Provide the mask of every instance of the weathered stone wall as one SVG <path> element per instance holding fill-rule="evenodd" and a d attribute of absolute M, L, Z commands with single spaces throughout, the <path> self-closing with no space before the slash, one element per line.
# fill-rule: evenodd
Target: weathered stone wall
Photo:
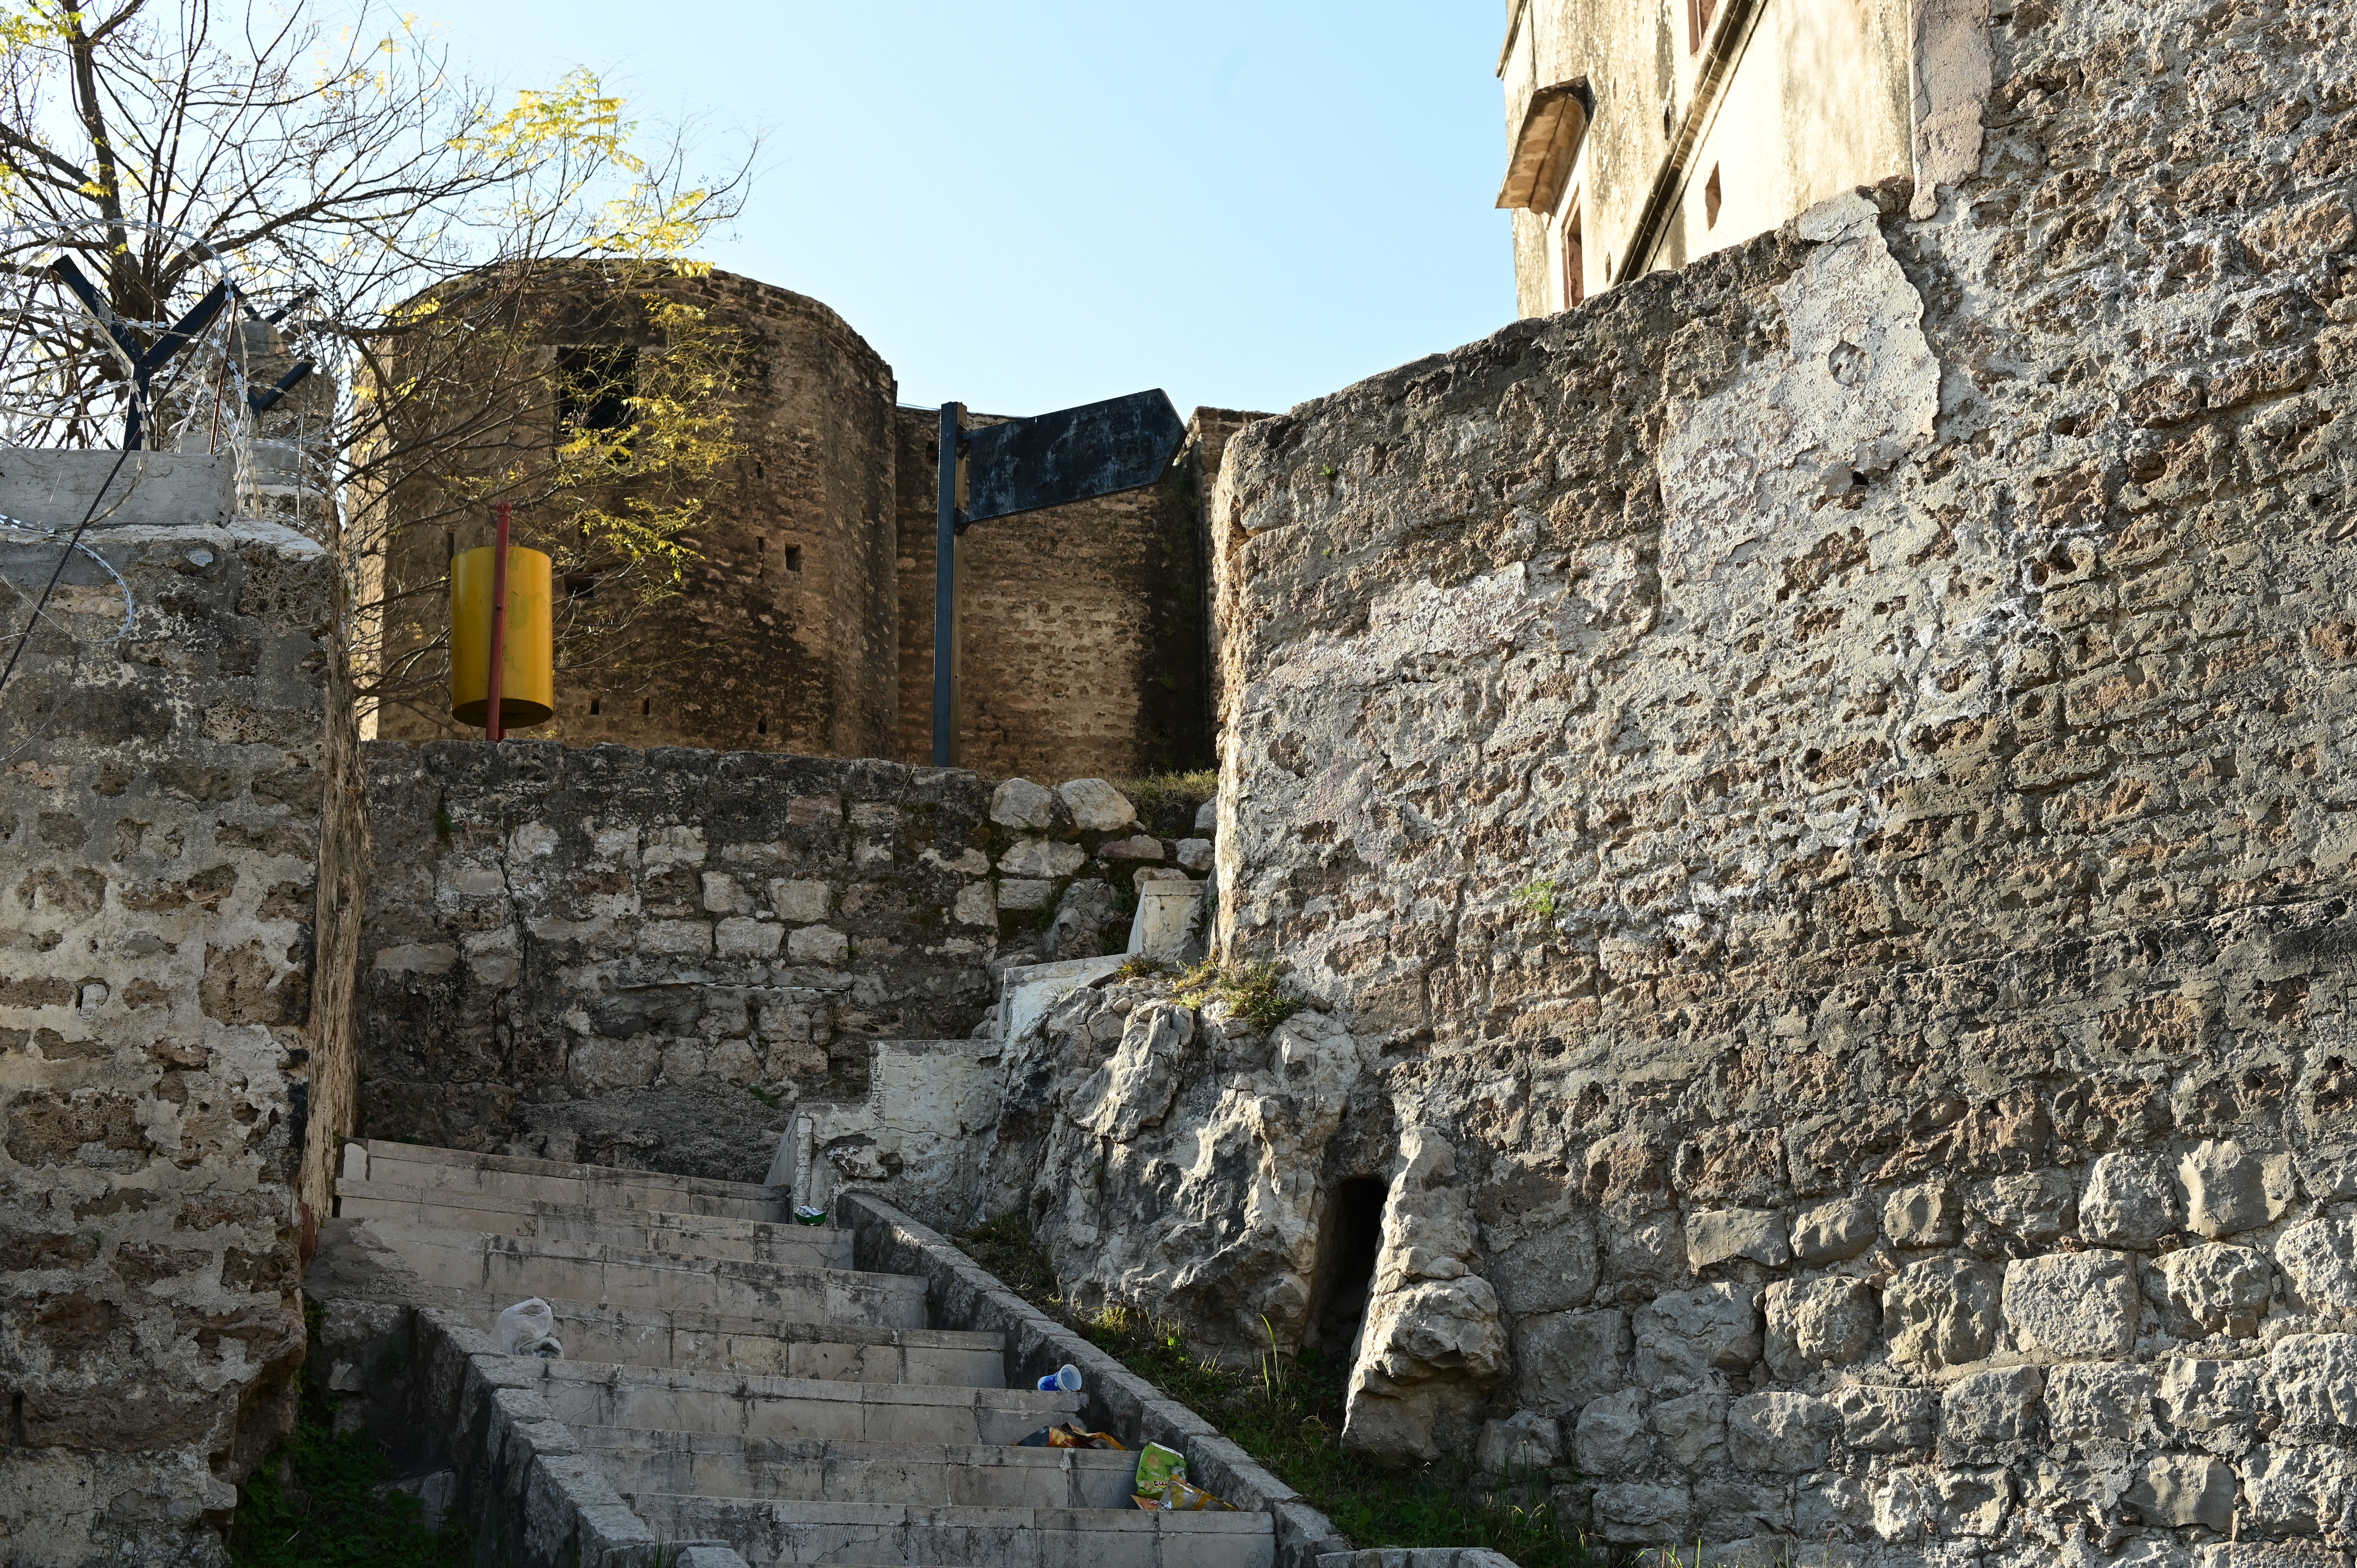
<path fill-rule="evenodd" d="M 1119 950 L 1139 874 L 1175 875 L 1179 846 L 1141 831 L 1127 801 L 1099 780 L 1050 789 L 1017 779 L 995 787 L 970 772 L 749 754 L 511 743 L 374 743 L 364 747 L 373 864 L 361 950 L 361 1131 L 365 1135 L 759 1181 L 798 1101 L 856 1101 L 865 1092 L 873 1042 L 961 1038 L 981 1023 L 1006 967 Z"/>
<path fill-rule="evenodd" d="M 234 1488 L 292 1411 L 287 1391 L 305 1342 L 297 1287 L 306 1176 L 325 1167 L 305 1139 L 331 1149 L 338 1129 L 308 1098 L 314 1076 L 333 1076 L 343 1038 L 315 1008 L 313 950 L 341 942 L 350 904 L 318 897 L 314 883 L 349 888 L 350 867 L 321 860 L 352 837 L 332 782 L 345 765 L 327 721 L 336 572 L 318 546 L 285 529 L 264 524 L 100 529 L 91 542 L 124 577 L 135 608 L 130 635 L 118 639 L 123 592 L 79 556 L 0 704 L 0 1386 L 11 1402 L 0 1471 L 0 1558 L 18 1563 L 217 1563 Z M 0 575 L 29 598 L 57 561 L 54 543 L 0 545 Z"/>
<path fill-rule="evenodd" d="M 1404 1459 L 1458 1446 L 1555 1465 L 1566 1515 L 1605 1538 L 1763 1561 L 1797 1540 L 1837 1561 L 1913 1562 L 2254 1561 L 2256 1541 L 2340 1537 L 2357 1524 L 2347 1412 L 2357 1397 L 2356 1093 L 2348 1015 L 2352 838 L 2341 785 L 2352 723 L 2352 446 L 2344 422 L 2357 367 L 2357 59 L 2343 10 L 2326 4 L 2070 4 L 1998 7 L 1981 171 L 1916 223 L 1903 186 L 1817 208 L 1779 233 L 1251 426 L 1231 445 L 1219 499 L 1224 740 L 1219 875 L 1226 955 L 1286 960 L 1323 1020 L 1233 1063 L 1178 1024 L 1089 1023 L 1099 1087 L 1060 1112 L 1112 1141 L 1101 1163 L 1065 1167 L 1105 1228 L 1066 1223 L 1060 1263 L 1112 1281 L 1115 1238 L 1168 1230 L 1167 1297 L 1271 1312 L 1300 1336 L 1343 1177 L 1387 1183 L 1381 1247 L 1354 1350 L 1350 1443 Z"/>
<path fill-rule="evenodd" d="M 961 537 L 959 764 L 998 777 L 1089 775 L 1123 778 L 1209 767 L 1212 755 L 1208 577 L 1202 510 L 1227 437 L 1253 415 L 1199 408 L 1173 471 L 1154 488 L 976 524 Z M 899 442 L 900 759 L 918 763 L 931 757 L 938 412 L 901 409 Z"/>

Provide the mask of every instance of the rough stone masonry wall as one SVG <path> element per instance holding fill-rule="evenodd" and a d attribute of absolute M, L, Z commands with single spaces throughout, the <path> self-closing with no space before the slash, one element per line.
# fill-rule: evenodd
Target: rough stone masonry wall
<path fill-rule="evenodd" d="M 1135 879 L 1177 853 L 1201 865 L 1209 845 L 1174 846 L 1144 832 L 1109 786 L 1047 788 L 889 763 L 612 746 L 375 742 L 364 747 L 373 865 L 361 953 L 361 1131 L 371 1136 L 760 1181 L 797 1101 L 854 1099 L 866 1090 L 871 1041 L 963 1038 L 983 1019 L 1006 967 L 1102 952 L 1125 936 Z"/>
<path fill-rule="evenodd" d="M 333 565 L 309 540 L 266 523 L 221 528 L 113 527 L 91 538 L 126 581 L 136 610 L 129 637 L 116 639 L 123 594 L 79 556 L 0 703 L 0 1559 L 28 1564 L 221 1561 L 218 1534 L 243 1476 L 292 1412 L 287 1391 L 305 1341 L 297 1289 L 307 1122 L 319 1127 L 310 1080 L 335 1077 L 341 1036 L 313 994 L 313 950 L 342 942 L 350 897 L 318 899 L 315 881 L 348 890 L 349 868 L 321 863 L 322 814 L 331 848 L 355 831 L 334 784 L 343 767 L 323 717 L 332 671 Z M 32 595 L 50 574 L 56 546 L 0 548 L 0 575 Z"/>
<path fill-rule="evenodd" d="M 1274 1061 L 1300 1088 L 1230 1116 L 1228 1153 L 1147 1167 L 1118 1196 L 1270 1302 L 1314 1296 L 1317 1282 L 1255 1258 L 1311 1255 L 1260 1186 L 1280 1149 L 1321 1184 L 1372 1173 L 1391 1183 L 1373 1298 L 1354 1361 L 1350 1442 L 1403 1458 L 1458 1444 L 1555 1466 L 1566 1515 L 1613 1542 L 1705 1542 L 1705 1556 L 1891 1563 L 2275 1563 L 2257 1542 L 2343 1543 L 2357 1527 L 2357 1035 L 2352 1032 L 2351 732 L 2357 720 L 2357 447 L 2347 428 L 2357 353 L 2357 44 L 2337 3 L 1997 3 L 1979 173 L 1912 223 L 1904 188 L 1828 204 L 1761 240 L 1248 427 L 1231 446 L 1220 498 L 1224 743 L 1219 875 L 1227 956 L 1283 958 L 1331 1016 Z M 1094 1047 L 1143 1103 L 1130 1134 L 1160 1138 L 1185 1113 L 1189 1047 L 1131 1015 Z"/>

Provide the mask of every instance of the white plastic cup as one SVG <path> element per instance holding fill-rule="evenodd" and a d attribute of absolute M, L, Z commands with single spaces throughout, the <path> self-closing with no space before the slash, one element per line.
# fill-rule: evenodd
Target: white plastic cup
<path fill-rule="evenodd" d="M 1082 1376 L 1077 1368 L 1067 1363 L 1055 1373 L 1040 1378 L 1036 1386 L 1038 1391 L 1049 1392 L 1078 1393 L 1083 1388 Z"/>

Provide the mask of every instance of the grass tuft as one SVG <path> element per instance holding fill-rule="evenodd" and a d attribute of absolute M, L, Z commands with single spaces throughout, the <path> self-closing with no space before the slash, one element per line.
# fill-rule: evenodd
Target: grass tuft
<path fill-rule="evenodd" d="M 1218 775 L 1212 768 L 1194 771 L 1166 773 L 1113 781 L 1135 807 L 1141 824 L 1160 838 L 1182 838 L 1197 836 L 1193 822 L 1201 804 L 1217 797 Z"/>
<path fill-rule="evenodd" d="M 297 1420 L 294 1431 L 259 1465 L 243 1487 L 228 1542 L 230 1568 L 451 1568 L 474 1560 L 468 1534 L 454 1517 L 438 1532 L 426 1529 L 419 1499 L 388 1487 L 391 1467 L 382 1449 L 365 1432 L 334 1433 L 333 1402 L 314 1377 L 325 1359 L 318 1342 L 321 1311 L 315 1302 L 305 1311 L 310 1341 L 301 1377 Z"/>
<path fill-rule="evenodd" d="M 1263 1030 L 1272 1029 L 1303 1008 L 1304 999 L 1282 993 L 1277 965 L 1265 961 L 1225 970 L 1213 961 L 1208 960 L 1177 975 L 1173 999 L 1188 1006 L 1200 1008 L 1212 1001 L 1223 1002 L 1231 1014 Z"/>

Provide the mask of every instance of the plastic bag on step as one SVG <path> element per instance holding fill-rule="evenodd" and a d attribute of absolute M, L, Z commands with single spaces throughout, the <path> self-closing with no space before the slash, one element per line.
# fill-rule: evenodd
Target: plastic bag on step
<path fill-rule="evenodd" d="M 1232 1506 L 1220 1499 L 1207 1490 L 1193 1485 L 1182 1477 L 1173 1477 L 1163 1486 L 1157 1506 L 1162 1510 L 1198 1510 L 1213 1509 L 1237 1511 Z"/>
<path fill-rule="evenodd" d="M 1133 1495 L 1155 1499 L 1161 1496 L 1167 1484 L 1173 1479 L 1184 1479 L 1187 1462 L 1182 1453 L 1149 1441 L 1140 1451 L 1133 1486 Z"/>
<path fill-rule="evenodd" d="M 495 1335 L 503 1354 L 534 1356 L 544 1359 L 562 1359 L 563 1346 L 554 1334 L 554 1311 L 547 1302 L 536 1296 L 510 1306 L 499 1313 Z"/>

